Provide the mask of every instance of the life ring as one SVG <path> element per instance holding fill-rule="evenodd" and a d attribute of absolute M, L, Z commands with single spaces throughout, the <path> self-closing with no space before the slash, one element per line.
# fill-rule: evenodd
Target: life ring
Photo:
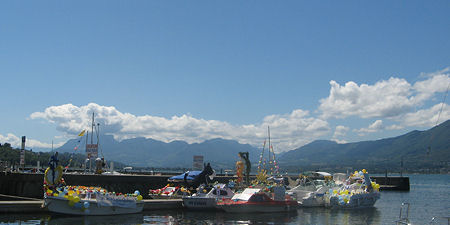
<path fill-rule="evenodd" d="M 45 172 L 44 178 L 46 183 L 49 185 L 54 185 L 60 183 L 62 178 L 63 172 L 63 167 L 60 165 L 55 168 L 55 177 L 53 180 L 53 175 L 51 170 L 50 167 L 47 168 Z M 53 181 L 54 179 L 54 183 Z"/>

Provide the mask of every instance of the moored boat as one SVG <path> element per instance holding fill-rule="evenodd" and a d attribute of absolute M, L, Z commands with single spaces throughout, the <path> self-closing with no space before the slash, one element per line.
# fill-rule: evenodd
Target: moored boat
<path fill-rule="evenodd" d="M 262 213 L 271 212 L 282 212 L 295 211 L 298 206 L 298 202 L 290 198 L 290 196 L 285 194 L 285 187 L 273 187 L 273 193 L 269 193 L 264 191 L 260 188 L 247 188 L 241 193 L 236 194 L 230 199 L 219 200 L 217 203 L 217 207 L 227 212 L 240 213 L 251 213 L 258 212 Z"/>
<path fill-rule="evenodd" d="M 133 194 L 111 193 L 102 188 L 96 187 L 74 186 L 61 186 L 53 189 L 44 187 L 46 190 L 44 196 L 44 205 L 50 212 L 74 215 L 114 215 L 135 213 L 142 212 L 144 204 L 138 190 Z"/>
<path fill-rule="evenodd" d="M 325 204 L 325 195 L 328 190 L 334 185 L 331 174 L 324 172 L 315 172 L 310 176 L 301 176 L 300 184 L 288 190 L 288 194 L 290 195 L 298 201 L 300 207 L 323 207 Z"/>
<path fill-rule="evenodd" d="M 206 186 L 202 185 L 196 193 L 191 196 L 185 196 L 182 198 L 184 207 L 191 209 L 216 209 L 216 202 L 220 200 L 230 199 L 234 196 L 234 192 L 225 184 L 216 184 L 208 191 Z"/>
<path fill-rule="evenodd" d="M 346 183 L 337 189 L 330 189 L 327 193 L 325 200 L 325 206 L 332 208 L 344 208 L 349 209 L 358 208 L 373 207 L 376 202 L 380 197 L 379 189 L 379 185 L 371 181 L 368 173 L 364 170 L 360 171 L 356 171 L 347 179 Z"/>

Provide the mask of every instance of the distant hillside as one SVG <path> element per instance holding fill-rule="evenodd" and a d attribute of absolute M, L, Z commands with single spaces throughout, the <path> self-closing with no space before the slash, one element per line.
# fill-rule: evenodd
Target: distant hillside
<path fill-rule="evenodd" d="M 378 171 L 382 171 L 387 168 L 390 170 L 394 169 L 399 170 L 403 158 L 403 167 L 412 170 L 419 168 L 431 168 L 448 167 L 450 160 L 450 120 L 426 131 L 413 131 L 401 136 L 373 141 L 367 141 L 343 144 L 339 144 L 335 142 L 322 140 L 313 142 L 294 150 L 285 153 L 279 157 L 279 162 L 281 166 L 292 168 L 299 167 L 311 169 L 349 167 L 372 168 Z"/>
<path fill-rule="evenodd" d="M 238 152 L 249 152 L 251 162 L 256 162 L 260 154 L 260 150 L 247 144 L 240 144 L 236 141 L 231 140 L 217 139 L 208 140 L 200 143 L 189 144 L 183 141 L 175 141 L 168 143 L 163 142 L 152 139 L 142 138 L 137 138 L 129 139 L 118 142 L 110 135 L 104 135 L 100 137 L 101 149 L 106 159 L 118 161 L 132 166 L 147 167 L 168 167 L 191 168 L 194 155 L 204 155 L 204 163 L 209 162 L 216 168 L 234 168 L 235 162 L 239 159 Z M 72 139 L 56 150 L 63 152 L 73 152 L 74 147 L 78 144 L 77 140 Z M 84 143 L 82 143 L 80 149 L 76 151 L 85 152 Z"/>
<path fill-rule="evenodd" d="M 339 144 L 333 141 L 319 140 L 296 149 L 278 155 L 277 159 L 281 170 L 298 171 L 322 169 L 330 171 L 335 170 L 344 170 L 348 168 L 366 168 L 380 172 L 386 169 L 399 171 L 402 159 L 404 163 L 404 167 L 410 171 L 418 171 L 422 168 L 427 169 L 444 167 L 448 169 L 450 164 L 450 120 L 426 131 L 413 131 L 400 136 L 373 141 L 367 141 L 343 144 Z M 169 143 L 145 138 L 134 138 L 121 141 L 117 141 L 110 135 L 100 136 L 100 146 L 106 159 L 121 162 L 131 166 L 146 167 L 192 168 L 193 155 L 204 155 L 204 161 L 212 163 L 214 168 L 225 168 L 234 169 L 235 162 L 239 159 L 238 152 L 249 152 L 252 165 L 256 167 L 261 150 L 247 144 L 240 144 L 236 141 L 231 140 L 217 139 L 208 140 L 201 143 L 189 144 L 183 141 L 174 141 Z M 55 150 L 65 152 L 74 152 L 74 147 L 78 144 L 77 140 L 69 140 L 66 144 Z M 84 153 L 84 142 L 78 151 Z M 432 150 L 427 154 L 430 145 Z"/>

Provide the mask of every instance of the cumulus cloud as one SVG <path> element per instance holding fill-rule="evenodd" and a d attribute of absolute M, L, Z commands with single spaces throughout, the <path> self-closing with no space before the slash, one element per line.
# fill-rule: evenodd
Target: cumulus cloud
<path fill-rule="evenodd" d="M 450 78 L 449 74 L 450 68 L 446 68 L 446 69 L 433 73 L 427 74 L 423 74 L 421 75 L 429 79 L 427 79 L 423 81 L 419 81 L 414 84 L 413 89 L 418 93 L 416 97 L 416 101 L 418 102 L 422 102 L 432 97 L 435 93 L 442 92 L 446 92 L 447 88 L 450 83 Z"/>
<path fill-rule="evenodd" d="M 450 119 L 450 109 L 449 105 L 444 103 L 440 103 L 433 106 L 431 108 L 419 110 L 416 112 L 408 113 L 401 117 L 397 119 L 401 124 L 403 126 L 408 126 L 427 127 L 431 127 Z"/>
<path fill-rule="evenodd" d="M 374 122 L 366 128 L 362 128 L 358 130 L 356 130 L 359 134 L 361 136 L 365 135 L 367 133 L 372 133 L 380 131 L 385 129 L 385 127 L 382 120 L 377 120 Z"/>
<path fill-rule="evenodd" d="M 350 129 L 350 128 L 345 126 L 340 125 L 336 126 L 335 131 L 333 135 L 332 140 L 338 143 L 343 144 L 348 143 L 346 142 L 348 141 L 339 139 L 341 137 L 345 137 Z"/>
<path fill-rule="evenodd" d="M 21 146 L 22 141 L 21 137 L 18 137 L 13 134 L 9 133 L 5 136 L 4 136 L 0 134 L 0 143 L 10 143 L 12 147 L 20 148 Z M 25 147 L 26 149 L 39 148 L 51 148 L 53 144 L 43 143 L 37 140 L 27 138 Z M 58 147 L 64 144 L 62 143 L 58 143 L 53 145 L 55 146 L 53 147 Z"/>
<path fill-rule="evenodd" d="M 174 116 L 167 118 L 148 115 L 138 116 L 121 112 L 114 107 L 110 106 L 102 106 L 95 103 L 90 103 L 87 105 L 79 107 L 71 104 L 67 104 L 56 106 L 51 106 L 47 108 L 42 112 L 35 112 L 30 115 L 30 119 L 42 119 L 55 124 L 58 130 L 67 134 L 76 135 L 82 130 L 90 127 L 92 112 L 95 112 L 95 116 L 96 122 L 100 123 L 100 129 L 102 133 L 114 135 L 116 139 L 120 140 L 137 137 L 145 137 L 168 142 L 176 140 L 182 140 L 190 143 L 199 142 L 214 138 L 220 138 L 237 140 L 241 143 L 251 144 L 257 146 L 262 145 L 263 141 L 267 136 L 267 127 L 270 126 L 271 134 L 271 139 L 273 140 L 275 151 L 282 151 L 291 150 L 301 146 L 329 132 L 328 123 L 321 119 L 315 118 L 310 116 L 308 111 L 298 109 L 293 111 L 289 114 L 281 115 L 272 115 L 266 116 L 260 124 L 234 125 L 223 121 L 199 119 L 189 115 Z"/>
<path fill-rule="evenodd" d="M 436 93 L 441 92 L 445 92 L 450 82 L 449 70 L 448 68 L 441 71 L 424 75 L 427 80 L 419 81 L 412 85 L 403 79 L 391 77 L 390 79 L 377 82 L 374 85 L 364 84 L 359 85 L 351 81 L 342 86 L 335 81 L 330 81 L 331 89 L 328 97 L 320 100 L 319 110 L 322 114 L 322 118 L 345 118 L 351 116 L 355 116 L 363 118 L 394 118 L 410 112 L 417 106 L 422 105 L 424 101 L 428 100 Z"/>
<path fill-rule="evenodd" d="M 347 132 L 348 132 L 350 128 L 345 126 L 339 125 L 337 127 L 336 125 L 335 131 L 333 135 L 333 138 L 337 138 L 340 137 L 345 136 Z"/>

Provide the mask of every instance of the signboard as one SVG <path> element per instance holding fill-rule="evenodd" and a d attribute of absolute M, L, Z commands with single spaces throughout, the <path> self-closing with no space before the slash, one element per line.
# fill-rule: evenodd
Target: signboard
<path fill-rule="evenodd" d="M 193 156 L 193 170 L 203 170 L 203 156 Z"/>
<path fill-rule="evenodd" d="M 97 158 L 98 156 L 98 144 L 86 144 L 86 152 L 87 158 Z"/>

